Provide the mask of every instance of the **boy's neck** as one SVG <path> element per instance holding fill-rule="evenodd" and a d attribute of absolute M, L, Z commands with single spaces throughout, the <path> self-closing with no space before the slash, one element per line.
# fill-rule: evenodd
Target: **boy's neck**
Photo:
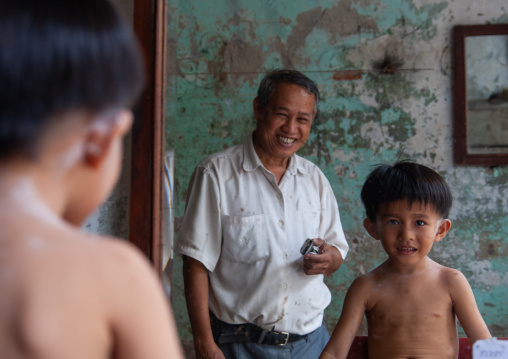
<path fill-rule="evenodd" d="M 43 216 L 47 219 L 50 217 L 55 218 L 60 218 L 64 200 L 62 196 L 56 195 L 58 193 L 54 188 L 60 186 L 55 179 L 42 175 L 37 166 L 24 165 L 24 163 L 0 162 L 0 197 L 2 201 L 0 208 L 2 212 L 23 211 L 24 213 Z"/>
<path fill-rule="evenodd" d="M 393 260 L 389 258 L 384 262 L 383 266 L 386 271 L 393 274 L 402 275 L 413 275 L 422 273 L 427 271 L 431 268 L 433 261 L 426 255 L 422 260 L 417 263 L 413 265 L 402 265 Z"/>

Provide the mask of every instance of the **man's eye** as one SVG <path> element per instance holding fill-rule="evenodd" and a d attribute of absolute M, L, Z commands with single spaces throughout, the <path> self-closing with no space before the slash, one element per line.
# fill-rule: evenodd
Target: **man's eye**
<path fill-rule="evenodd" d="M 418 226 L 423 226 L 427 223 L 423 222 L 425 221 L 419 220 L 414 223 Z"/>

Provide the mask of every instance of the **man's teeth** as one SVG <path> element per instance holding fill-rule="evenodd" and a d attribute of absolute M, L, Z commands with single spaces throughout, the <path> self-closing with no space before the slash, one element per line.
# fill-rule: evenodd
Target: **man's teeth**
<path fill-rule="evenodd" d="M 294 142 L 295 140 L 293 139 L 281 136 L 277 136 L 278 139 L 282 142 L 286 144 L 290 144 Z"/>

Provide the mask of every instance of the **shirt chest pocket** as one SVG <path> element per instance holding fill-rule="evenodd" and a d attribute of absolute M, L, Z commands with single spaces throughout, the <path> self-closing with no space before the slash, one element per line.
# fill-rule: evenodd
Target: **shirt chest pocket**
<path fill-rule="evenodd" d="M 269 256 L 269 245 L 264 215 L 258 215 L 243 217 L 222 215 L 222 220 L 223 242 L 222 255 L 230 261 L 244 263 L 253 263 Z"/>

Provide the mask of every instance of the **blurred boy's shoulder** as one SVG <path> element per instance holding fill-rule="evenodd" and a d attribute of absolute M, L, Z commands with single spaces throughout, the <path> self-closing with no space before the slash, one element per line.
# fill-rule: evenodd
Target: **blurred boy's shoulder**
<path fill-rule="evenodd" d="M 139 249 L 126 240 L 115 237 L 95 234 L 85 233 L 78 231 L 76 238 L 79 239 L 76 243 L 76 249 L 88 251 L 88 263 L 93 263 L 100 266 L 105 270 L 119 271 L 123 273 L 133 271 L 135 272 L 141 269 L 151 269 L 148 260 Z"/>
<path fill-rule="evenodd" d="M 27 286 L 27 291 L 34 294 L 38 291 L 59 292 L 65 293 L 71 287 L 79 283 L 81 290 L 86 291 L 101 291 L 103 298 L 118 295 L 117 289 L 126 292 L 155 276 L 150 263 L 136 247 L 124 240 L 85 232 L 75 227 L 61 223 L 49 221 L 38 221 L 27 217 L 24 222 L 31 223 L 25 228 L 21 228 L 23 220 L 16 224 L 4 226 L 0 231 L 0 250 L 6 255 L 6 260 L 1 262 L 0 267 L 7 268 L 19 284 Z M 125 286 L 128 281 L 132 286 Z"/>
<path fill-rule="evenodd" d="M 77 274 L 98 276 L 97 283 L 102 283 L 104 290 L 113 292 L 113 288 L 129 291 L 144 281 L 153 277 L 155 273 L 147 258 L 142 253 L 139 249 L 127 241 L 119 238 L 83 232 L 79 230 L 76 230 L 73 238 L 66 238 L 65 252 L 60 253 L 60 259 L 65 262 L 69 261 L 73 263 L 72 267 L 76 267 Z M 126 282 L 130 283 L 130 286 L 122 287 Z M 65 258 L 67 250 L 70 258 Z M 71 263 L 61 263 L 63 267 Z"/>
<path fill-rule="evenodd" d="M 5 249 L 10 258 L 0 264 L 0 273 L 9 273 L 11 280 L 0 280 L 0 328 L 15 324 L 21 341 L 7 345 L 8 339 L 0 334 L 0 344 L 5 343 L 5 353 L 15 353 L 20 350 L 28 350 L 42 357 L 69 357 L 81 352 L 76 358 L 87 357 L 106 358 L 112 347 L 119 345 L 117 335 L 140 335 L 136 330 L 136 322 L 143 322 L 141 315 L 151 308 L 159 314 L 168 315 L 167 309 L 163 305 L 163 297 L 155 274 L 147 259 L 135 247 L 124 240 L 85 233 L 77 229 L 51 229 L 39 227 L 39 235 L 11 237 L 0 242 L 0 250 Z M 65 338 L 55 338 L 56 333 L 65 333 Z M 164 324 L 160 329 L 166 333 L 168 328 Z M 10 318 L 10 323 L 6 322 L 1 318 Z"/>

